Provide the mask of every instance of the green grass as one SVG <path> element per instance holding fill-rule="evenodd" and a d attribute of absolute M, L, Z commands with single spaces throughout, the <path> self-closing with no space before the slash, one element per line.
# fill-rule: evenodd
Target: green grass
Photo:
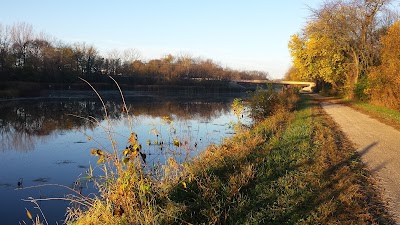
<path fill-rule="evenodd" d="M 359 102 L 354 102 L 353 104 L 357 107 L 361 108 L 369 112 L 375 113 L 386 119 L 397 121 L 399 124 L 400 122 L 400 111 L 380 106 L 377 106 L 369 103 Z"/>
<path fill-rule="evenodd" d="M 378 106 L 370 103 L 353 101 L 343 101 L 343 103 L 363 113 L 368 115 L 373 118 L 374 118 L 387 125 L 391 126 L 396 129 L 400 131 L 400 111 L 381 106 Z"/>
<path fill-rule="evenodd" d="M 212 157 L 204 157 L 192 166 L 190 172 L 191 176 L 196 178 L 191 181 L 187 180 L 188 188 L 176 188 L 171 196 L 171 200 L 177 203 L 182 210 L 179 216 L 184 221 L 194 224 L 351 224 L 372 224 L 376 223 L 389 224 L 393 223 L 380 200 L 378 191 L 374 189 L 368 174 L 354 149 L 330 118 L 317 106 L 313 106 L 305 98 L 296 113 L 279 112 L 262 122 L 256 127 L 250 131 L 237 136 L 220 148 L 213 150 Z"/>
<path fill-rule="evenodd" d="M 217 146 L 211 146 L 192 161 L 180 166 L 172 162 L 164 169 L 166 174 L 178 174 L 179 169 L 179 176 L 166 177 L 158 183 L 149 180 L 140 173 L 138 177 L 134 176 L 137 168 L 126 170 L 120 178 L 112 185 L 112 189 L 105 199 L 98 198 L 84 214 L 77 213 L 78 217 L 70 224 L 166 224 L 394 224 L 383 203 L 368 172 L 364 167 L 351 144 L 329 116 L 325 114 L 318 104 L 311 102 L 307 96 L 303 96 L 295 112 L 289 112 L 281 108 L 271 116 L 265 119 L 249 130 L 239 130 L 238 134 Z M 140 182 L 151 185 L 149 190 L 143 191 Z M 124 212 L 115 213 L 119 203 Z"/>

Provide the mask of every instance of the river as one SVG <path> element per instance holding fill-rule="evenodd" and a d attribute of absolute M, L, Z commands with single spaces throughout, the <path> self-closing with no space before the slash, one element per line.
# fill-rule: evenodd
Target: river
<path fill-rule="evenodd" d="M 52 184 L 62 185 L 79 190 L 85 195 L 96 192 L 92 182 L 77 182 L 92 168 L 97 171 L 96 157 L 90 154 L 91 149 L 102 149 L 106 151 L 111 149 L 111 142 L 106 134 L 109 124 L 111 128 L 111 133 L 121 151 L 126 147 L 128 137 L 132 131 L 136 133 L 146 156 L 146 164 L 150 167 L 164 162 L 166 158 L 172 156 L 181 162 L 194 156 L 211 144 L 218 144 L 225 138 L 233 134 L 232 123 L 238 122 L 230 107 L 234 97 L 241 97 L 236 94 L 224 94 L 206 93 L 193 96 L 183 93 L 163 93 L 156 95 L 143 92 L 129 92 L 125 93 L 128 115 L 118 92 L 107 92 L 99 93 L 103 96 L 109 119 L 105 119 L 105 114 L 102 104 L 93 92 L 52 92 L 40 98 L 32 98 L 13 100 L 0 100 L 0 191 L 1 207 L 0 216 L 2 224 L 16 224 L 23 221 L 29 223 L 25 208 L 29 210 L 34 216 L 41 213 L 33 204 L 20 199 L 37 198 L 59 198 L 71 193 L 65 188 L 58 186 L 48 186 Z M 68 201 L 53 200 L 38 202 L 49 224 L 62 223 L 66 209 L 69 205 Z M 172 143 L 177 139 L 182 145 L 178 147 Z"/>

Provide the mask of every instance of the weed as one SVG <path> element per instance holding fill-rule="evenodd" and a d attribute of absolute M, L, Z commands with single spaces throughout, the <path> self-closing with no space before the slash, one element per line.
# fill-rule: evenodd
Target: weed
<path fill-rule="evenodd" d="M 310 107 L 310 102 L 303 98 L 297 112 L 291 113 L 286 110 L 278 110 L 271 116 L 263 120 L 252 129 L 237 135 L 218 146 L 211 146 L 189 165 L 182 180 L 186 185 L 177 185 L 171 189 L 170 199 L 182 209 L 180 215 L 183 220 L 195 224 L 360 224 L 393 223 L 370 179 L 351 144 L 336 127 L 332 120 L 317 107 Z"/>
<path fill-rule="evenodd" d="M 118 83 L 114 80 L 120 92 L 123 103 L 123 111 L 128 119 L 131 133 L 127 139 L 127 147 L 120 151 L 116 143 L 112 126 L 108 117 L 106 106 L 98 92 L 87 82 L 98 96 L 103 105 L 107 126 L 103 128 L 108 137 L 111 144 L 111 150 L 101 149 L 92 149 L 90 152 L 98 158 L 97 163 L 102 166 L 102 170 L 104 175 L 96 179 L 99 195 L 93 198 L 93 203 L 88 208 L 75 205 L 69 209 L 66 222 L 69 224 L 157 224 L 170 221 L 176 213 L 171 211 L 174 205 L 168 204 L 167 199 L 165 194 L 168 187 L 167 183 L 171 183 L 179 177 L 180 171 L 176 162 L 172 157 L 168 159 L 166 165 L 154 170 L 148 169 L 146 162 L 146 155 L 142 150 L 142 145 L 139 143 L 137 134 L 133 132 L 133 120 L 125 103 L 123 95 Z M 174 145 L 180 147 L 182 143 L 174 139 Z"/>
<path fill-rule="evenodd" d="M 256 90 L 252 96 L 250 102 L 251 115 L 254 120 L 260 121 L 269 116 L 281 110 L 286 110 L 291 111 L 295 109 L 297 101 L 299 100 L 298 95 L 298 90 L 294 88 L 286 88 L 279 92 L 274 91 L 271 84 L 266 91 L 258 86 Z"/>
<path fill-rule="evenodd" d="M 385 223 L 389 224 L 393 222 L 384 207 L 376 191 L 370 183 L 369 177 L 350 143 L 327 116 L 317 106 L 310 106 L 310 102 L 304 96 L 298 104 L 299 97 L 293 90 L 287 90 L 278 95 L 270 90 L 264 91 L 258 90 L 253 97 L 252 109 L 258 122 L 250 129 L 244 129 L 231 138 L 218 145 L 212 145 L 191 160 L 180 163 L 173 157 L 167 157 L 166 163 L 152 170 L 146 170 L 146 165 L 141 157 L 141 145 L 132 129 L 127 141 L 129 146 L 120 151 L 114 141 L 111 123 L 104 128 L 110 139 L 112 150 L 93 149 L 92 154 L 98 157 L 104 175 L 96 179 L 99 189 L 99 195 L 93 198 L 77 195 L 71 198 L 77 203 L 68 209 L 66 224 L 352 224 L 366 224 Z M 172 138 L 171 145 L 177 147 L 184 145 L 178 138 Z M 298 111 L 291 112 L 299 103 Z M 239 99 L 236 106 L 240 108 Z M 157 139 L 157 145 L 162 141 Z M 152 145 L 151 139 L 147 144 Z M 127 115 L 129 110 L 125 107 Z"/>

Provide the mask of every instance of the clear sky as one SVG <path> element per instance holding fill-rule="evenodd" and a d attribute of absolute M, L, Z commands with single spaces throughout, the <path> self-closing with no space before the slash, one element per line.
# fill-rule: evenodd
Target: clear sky
<path fill-rule="evenodd" d="M 64 1 L 48 0 L 1 0 L 0 24 L 11 25 L 16 22 L 26 22 L 32 25 L 36 32 L 42 31 L 66 43 L 83 42 L 94 45 L 103 55 L 113 49 L 122 50 L 135 47 L 140 53 L 143 60 L 162 57 L 167 54 L 189 53 L 193 57 L 209 58 L 220 64 L 234 69 L 255 70 L 268 72 L 272 78 L 282 78 L 289 67 L 291 61 L 287 45 L 291 35 L 301 30 L 310 14 L 308 6 L 317 7 L 323 0 L 224 0 L 125 0 L 68 0 Z"/>

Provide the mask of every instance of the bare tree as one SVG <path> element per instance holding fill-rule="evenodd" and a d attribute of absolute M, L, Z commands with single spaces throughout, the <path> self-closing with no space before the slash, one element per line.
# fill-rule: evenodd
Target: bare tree
<path fill-rule="evenodd" d="M 178 62 L 181 69 L 184 73 L 185 78 L 189 78 L 190 71 L 191 67 L 194 62 L 192 61 L 194 61 L 191 54 L 186 52 L 180 52 L 178 56 Z"/>
<path fill-rule="evenodd" d="M 81 75 L 89 75 L 93 73 L 94 67 L 96 60 L 97 55 L 98 57 L 98 52 L 96 48 L 92 45 L 87 45 L 87 44 L 83 42 L 81 43 L 74 43 L 73 48 L 74 55 L 76 64 L 76 70 L 80 72 Z"/>
<path fill-rule="evenodd" d="M 3 26 L 1 23 L 0 26 L 0 71 L 4 71 L 8 68 L 11 67 L 10 56 L 10 48 L 11 42 L 10 37 L 10 30 L 8 26 Z"/>
<path fill-rule="evenodd" d="M 135 71 L 135 69 L 133 65 L 134 62 L 140 60 L 141 56 L 140 52 L 137 49 L 131 48 L 124 50 L 122 56 L 122 74 L 128 75 L 132 75 Z"/>
<path fill-rule="evenodd" d="M 17 60 L 16 65 L 18 67 L 22 67 L 26 63 L 27 53 L 27 46 L 29 41 L 32 40 L 34 34 L 33 33 L 33 29 L 31 25 L 26 23 L 15 23 L 11 28 L 11 40 L 13 44 L 13 48 L 18 58 L 18 62 Z"/>
<path fill-rule="evenodd" d="M 141 54 L 138 50 L 133 48 L 129 48 L 129 49 L 124 50 L 122 56 L 123 61 L 126 62 L 131 63 L 136 60 L 139 60 L 141 58 Z"/>
<path fill-rule="evenodd" d="M 112 75 L 116 75 L 117 73 L 117 72 L 121 66 L 121 59 L 122 55 L 121 52 L 116 49 L 114 49 L 110 51 L 107 53 L 108 64 L 109 62 L 108 73 L 106 74 Z"/>
<path fill-rule="evenodd" d="M 89 45 L 86 52 L 86 61 L 87 59 L 86 66 L 86 75 L 92 74 L 94 71 L 95 66 L 96 58 L 98 54 L 98 52 L 96 48 L 92 45 Z"/>

